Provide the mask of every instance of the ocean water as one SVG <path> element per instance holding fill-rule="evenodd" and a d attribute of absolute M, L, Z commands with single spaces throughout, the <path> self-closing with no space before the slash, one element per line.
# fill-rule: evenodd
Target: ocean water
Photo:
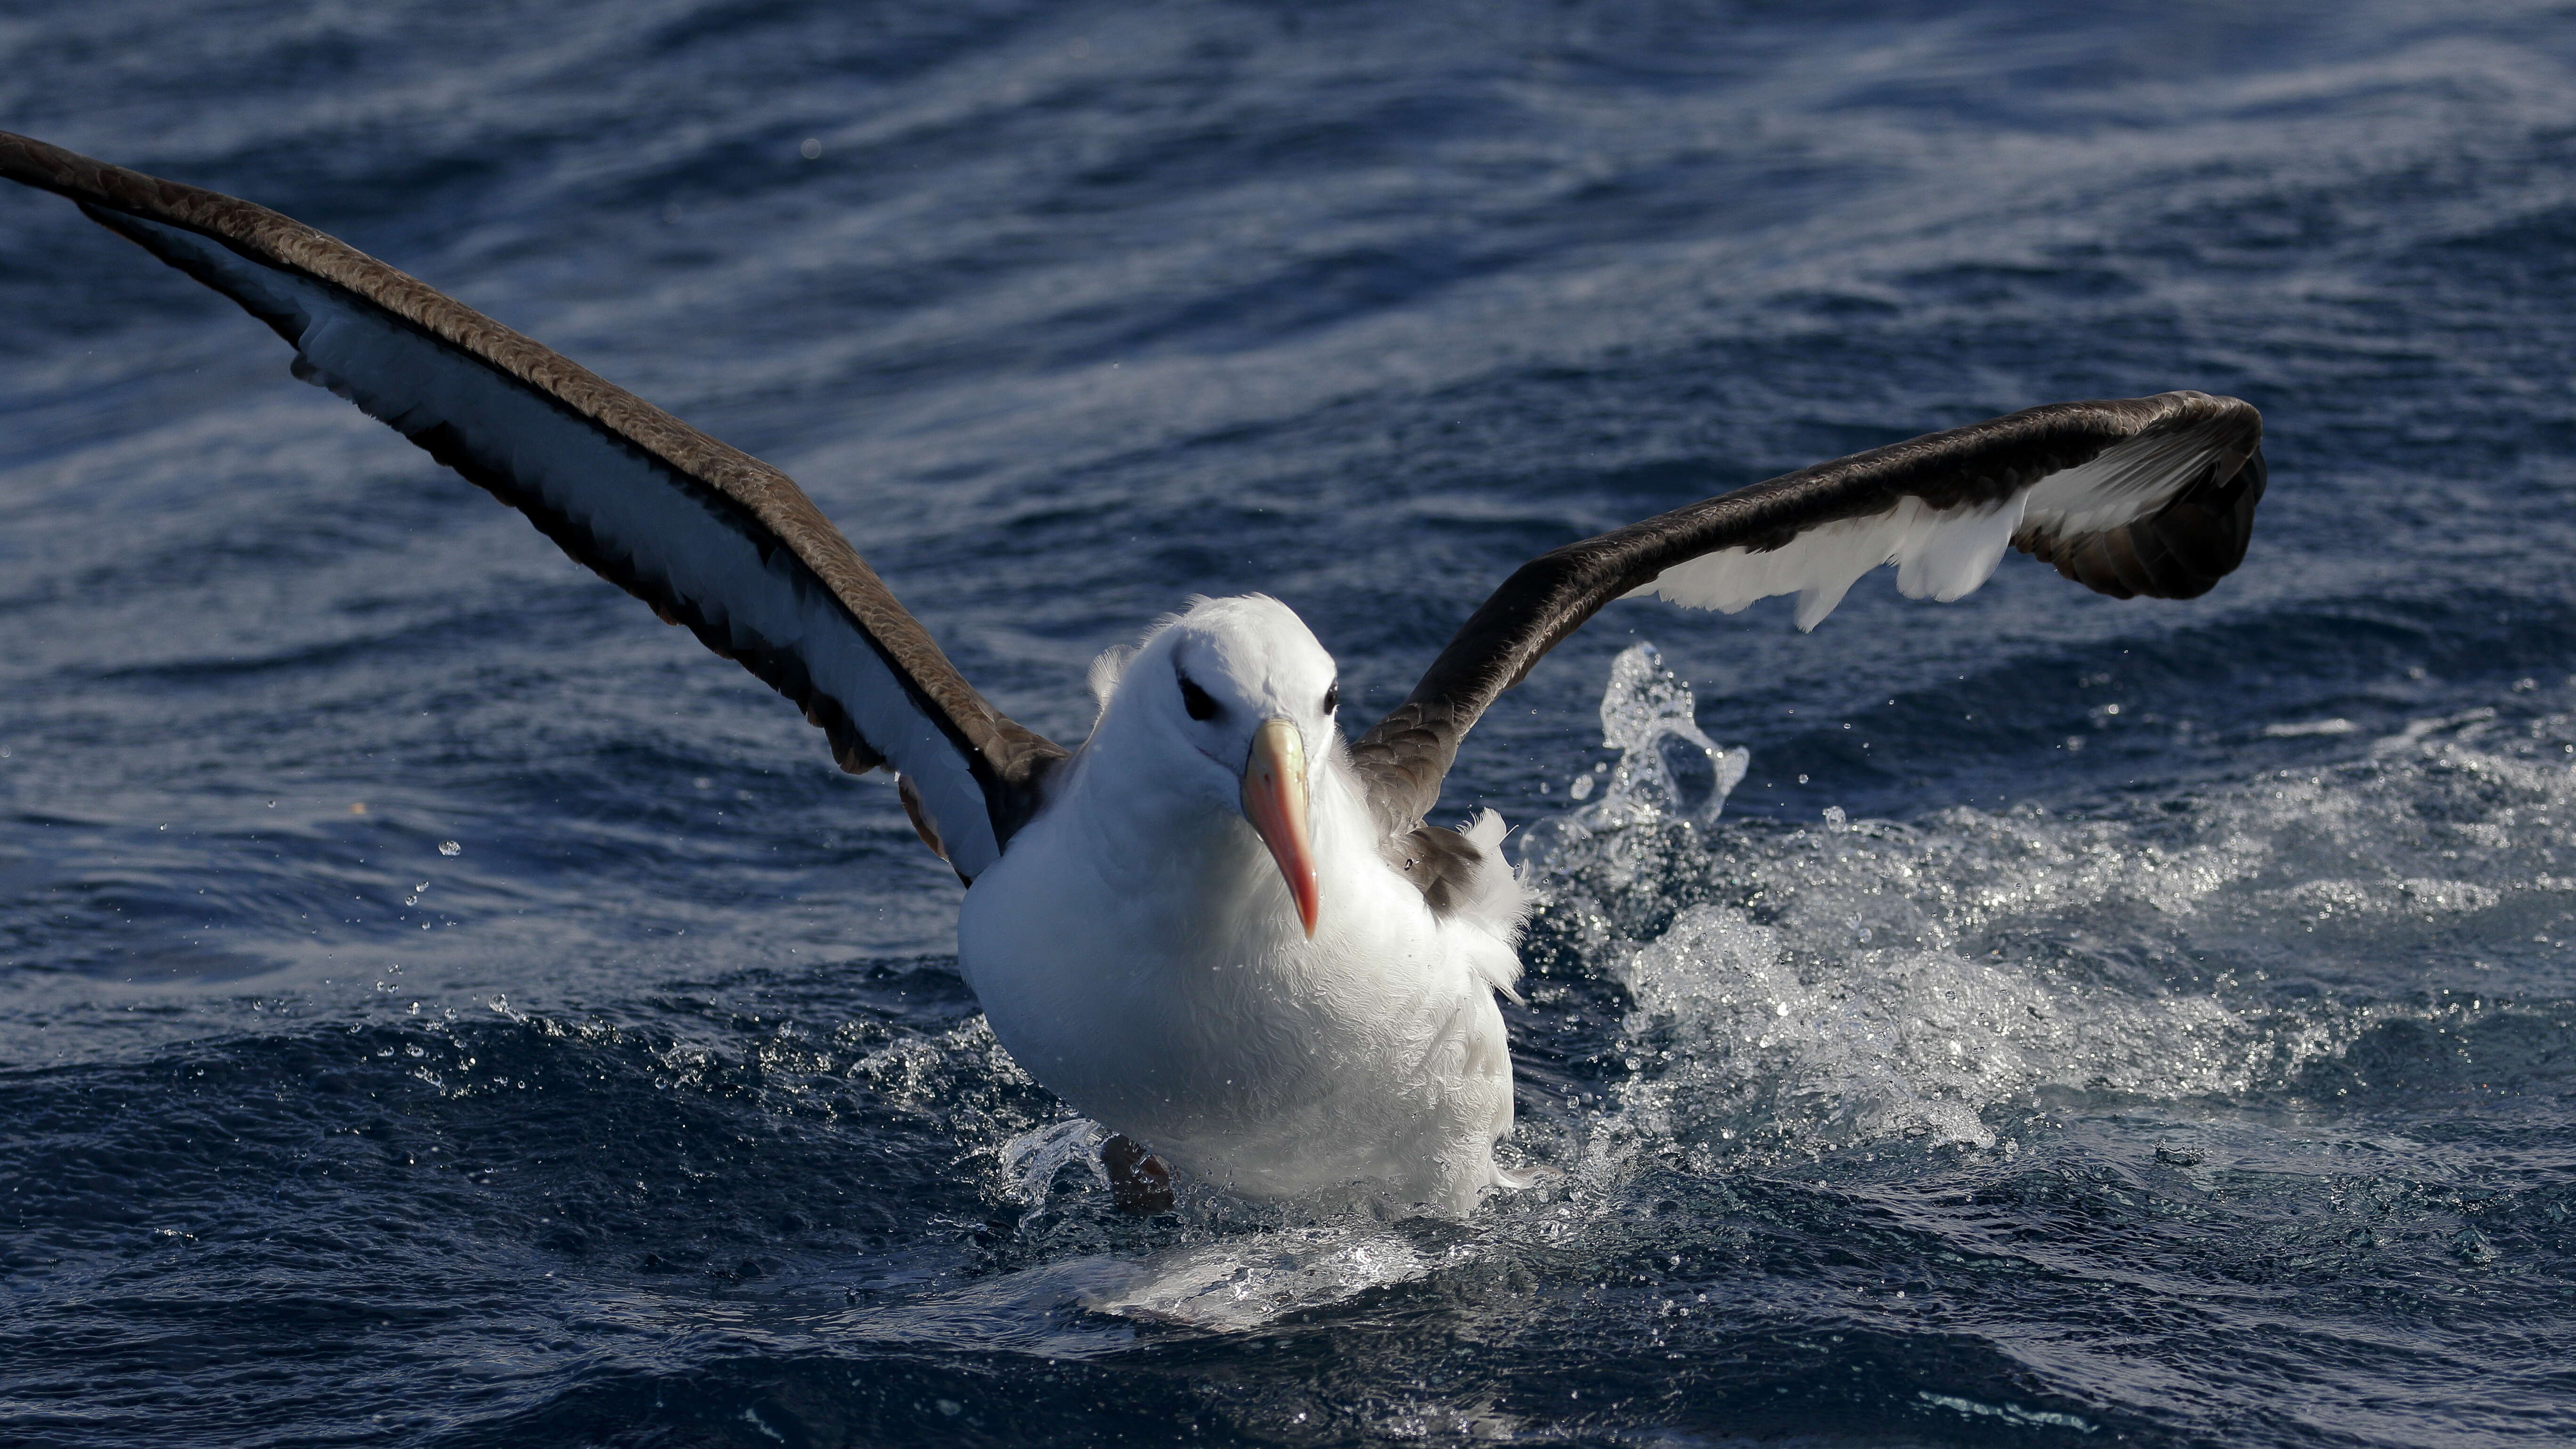
<path fill-rule="evenodd" d="M 999 1051 L 953 968 L 957 890 L 878 778 L 844 777 L 793 711 L 350 407 L 292 381 L 268 332 L 47 195 L 0 193 L 0 1441 L 15 1445 L 1788 1444 L 2492 1445 L 2576 1439 L 2576 396 L 2576 26 L 2551 4 L 1412 5 L 94 4 L 0 6 L 0 127 L 277 206 L 428 280 L 796 475 L 998 705 L 1061 739 L 1086 729 L 1085 664 L 1195 593 L 1270 592 L 1299 609 L 1341 661 L 1353 720 L 1392 704 L 1488 587 L 1552 545 L 1825 457 L 2044 401 L 2202 387 L 2264 408 L 2273 481 L 2244 570 L 2198 602 L 2111 602 L 2022 559 L 1956 606 L 1912 604 L 1870 579 L 1811 637 L 1774 601 L 1733 619 L 1625 602 L 1555 652 L 1470 740 L 1444 808 L 1501 810 L 1536 886 L 1513 1152 L 1552 1177 L 1458 1222 L 1317 1217 L 1199 1194 L 1145 1223 L 1110 1212 L 1081 1124 Z"/>

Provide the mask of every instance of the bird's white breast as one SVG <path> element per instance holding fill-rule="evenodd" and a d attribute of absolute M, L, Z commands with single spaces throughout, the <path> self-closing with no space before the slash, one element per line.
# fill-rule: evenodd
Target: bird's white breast
<path fill-rule="evenodd" d="M 1273 864 L 1241 817 L 1133 788 L 1111 791 L 1078 760 L 1061 793 L 969 892 L 960 921 L 960 964 L 1003 1045 L 1046 1086 L 1104 1125 L 1137 1139 L 1189 1175 L 1259 1197 L 1303 1196 L 1368 1182 L 1397 1198 L 1461 1210 L 1495 1180 L 1490 1148 L 1511 1121 L 1510 1069 L 1503 1023 L 1488 982 L 1511 976 L 1510 945 L 1467 921 L 1437 919 L 1415 887 L 1379 857 L 1368 812 L 1338 761 L 1316 774 L 1313 823 L 1324 909 L 1313 940 L 1305 938 Z"/>

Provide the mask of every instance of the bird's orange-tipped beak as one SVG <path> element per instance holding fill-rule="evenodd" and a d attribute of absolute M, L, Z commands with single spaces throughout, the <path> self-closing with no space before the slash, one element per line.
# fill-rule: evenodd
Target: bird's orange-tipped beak
<path fill-rule="evenodd" d="M 1282 717 L 1265 721 L 1255 733 L 1243 773 L 1241 804 L 1244 814 L 1272 854 L 1292 896 L 1306 935 L 1312 938 L 1320 915 L 1320 893 L 1308 827 L 1308 786 L 1301 736 L 1293 722 Z"/>

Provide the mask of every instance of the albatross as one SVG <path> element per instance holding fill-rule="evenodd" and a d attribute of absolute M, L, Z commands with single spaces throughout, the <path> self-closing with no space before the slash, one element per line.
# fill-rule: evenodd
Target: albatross
<path fill-rule="evenodd" d="M 1515 570 L 1471 614 L 1400 705 L 1351 739 L 1342 733 L 1335 662 L 1294 611 L 1263 595 L 1198 600 L 1092 667 L 1096 723 L 1078 748 L 1057 744 L 996 711 L 800 488 L 783 474 L 378 260 L 267 208 L 0 132 L 0 176 L 67 197 L 92 219 L 239 304 L 293 347 L 292 374 L 344 397 L 527 517 L 566 552 L 801 706 L 847 772 L 890 771 L 914 828 L 964 883 L 957 961 L 999 1041 L 1038 1081 L 1103 1127 L 1116 1201 L 1137 1212 L 1169 1206 L 1174 1175 L 1258 1199 L 1341 1193 L 1453 1214 L 1522 1179 L 1494 1156 L 1514 1117 L 1509 1048 L 1497 997 L 1513 994 L 1525 900 L 1490 810 L 1455 829 L 1431 823 L 1445 775 L 1478 717 L 1555 645 L 1611 601 L 1643 595 L 1732 614 L 1767 596 L 1796 595 L 1795 626 L 1812 631 L 1862 574 L 1892 563 L 1903 595 L 1951 602 L 1975 590 L 2014 548 L 2111 597 L 2196 598 L 2241 564 L 2266 478 L 2259 412 L 2241 400 L 2189 391 L 2041 406 L 1815 465 L 1557 548 Z"/>

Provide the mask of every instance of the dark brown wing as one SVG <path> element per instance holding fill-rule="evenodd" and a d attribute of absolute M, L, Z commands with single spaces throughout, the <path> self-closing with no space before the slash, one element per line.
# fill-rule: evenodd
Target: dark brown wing
<path fill-rule="evenodd" d="M 570 554 L 789 696 L 828 735 L 838 761 L 854 773 L 891 763 L 924 836 L 968 879 L 989 866 L 1034 805 L 1037 776 L 1065 750 L 994 711 L 793 480 L 408 276 L 288 217 L 231 197 L 150 177 L 0 131 L 0 176 L 70 197 L 92 218 L 236 301 L 296 347 L 295 375 L 332 389 L 526 515 Z"/>
<path fill-rule="evenodd" d="M 1952 601 L 1982 584 L 2008 544 L 2054 564 L 2064 576 L 2113 597 L 2196 598 L 2242 562 L 2265 481 L 2259 413 L 2238 399 L 2179 391 L 2142 399 L 2054 404 L 1876 449 L 1758 483 L 1546 554 L 1517 570 L 1467 621 L 1406 700 L 1351 747 L 1381 824 L 1392 835 L 1411 829 L 1433 805 L 1462 738 L 1492 701 L 1608 601 L 1637 593 L 1734 613 L 1762 596 L 1798 593 L 1797 625 L 1811 630 L 1865 571 L 1894 562 L 1905 594 Z"/>

